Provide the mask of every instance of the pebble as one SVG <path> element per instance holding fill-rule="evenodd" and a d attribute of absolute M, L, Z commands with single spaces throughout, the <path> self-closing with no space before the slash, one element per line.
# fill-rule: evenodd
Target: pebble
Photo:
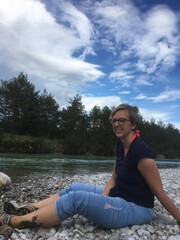
<path fill-rule="evenodd" d="M 11 184 L 11 178 L 7 175 L 4 173 L 0 172 L 0 189 L 4 189 Z"/>
<path fill-rule="evenodd" d="M 140 240 L 180 240 L 180 226 L 178 226 L 172 216 L 171 217 L 156 199 L 155 202 L 155 206 L 156 218 L 152 220 L 149 224 L 131 226 L 120 229 L 115 229 L 107 230 L 100 228 L 81 216 L 76 215 L 64 221 L 60 226 L 52 228 L 26 229 L 8 229 L 0 231 L 0 240 L 68 240 Z M 111 174 L 104 173 L 99 174 L 79 175 L 67 175 L 55 176 L 54 174 L 47 176 L 46 175 L 40 176 L 34 175 L 22 178 L 20 182 L 11 184 L 7 189 L 0 190 L 0 211 L 2 212 L 4 201 L 14 201 L 19 204 L 39 201 L 57 192 L 57 190 L 62 188 L 74 182 L 82 182 L 101 185 L 103 186 L 108 180 Z M 180 209 L 180 169 L 175 169 L 160 169 L 161 178 L 163 183 L 164 189 L 177 205 Z M 9 235 L 7 239 L 7 234 Z"/>

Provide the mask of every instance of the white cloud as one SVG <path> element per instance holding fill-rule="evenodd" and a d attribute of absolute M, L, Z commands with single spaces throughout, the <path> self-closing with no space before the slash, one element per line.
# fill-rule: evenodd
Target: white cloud
<path fill-rule="evenodd" d="M 108 106 L 110 108 L 114 106 L 117 106 L 122 103 L 122 101 L 120 97 L 116 96 L 107 96 L 103 97 L 87 96 L 82 96 L 82 101 L 85 106 L 87 112 L 88 111 L 92 110 L 93 107 L 97 105 L 98 106 L 101 108 L 105 107 L 103 106 Z"/>
<path fill-rule="evenodd" d="M 129 80 L 133 79 L 134 77 L 130 74 L 132 73 L 129 73 L 123 70 L 116 70 L 118 71 L 111 72 L 110 76 L 109 74 L 109 79 L 113 82 L 118 81 L 116 82 L 121 82 L 124 87 L 127 86 L 125 87 L 129 86 Z"/>
<path fill-rule="evenodd" d="M 180 123 L 176 120 L 177 118 L 176 114 L 178 107 L 173 106 L 168 108 L 168 110 L 161 107 L 152 106 L 152 107 L 148 109 L 146 108 L 140 108 L 140 112 L 145 120 L 150 121 L 153 119 L 157 124 L 160 120 L 161 121 L 166 125 L 170 123 L 174 125 L 176 128 L 180 130 Z M 177 108 L 176 110 L 174 109 Z"/>
<path fill-rule="evenodd" d="M 156 110 L 152 108 L 152 109 L 141 108 L 139 109 L 141 114 L 146 121 L 151 121 L 151 119 L 154 119 L 156 122 L 161 121 L 165 122 L 169 119 L 168 118 L 169 113 Z"/>
<path fill-rule="evenodd" d="M 56 19 L 46 9 L 44 4 L 39 1 L 31 0 L 7 0 L 0 3 L 0 29 L 1 33 L 0 44 L 0 50 L 1 54 L 0 63 L 0 71 L 2 76 L 5 75 L 4 71 L 12 73 L 11 78 L 22 71 L 28 74 L 30 79 L 45 88 L 57 97 L 69 98 L 69 95 L 74 94 L 80 88 L 90 81 L 95 81 L 104 75 L 98 65 L 89 63 L 84 60 L 87 53 L 88 54 L 93 54 L 91 43 L 92 27 L 87 17 L 71 4 L 65 2 L 60 6 L 63 6 L 63 21 L 69 22 L 72 27 L 66 27 L 65 25 L 58 23 Z M 75 58 L 73 54 L 80 50 L 81 54 L 80 58 Z M 65 93 L 69 93 L 67 97 Z"/>
<path fill-rule="evenodd" d="M 23 71 L 40 78 L 44 78 L 44 84 L 50 85 L 52 79 L 60 84 L 64 85 L 63 81 L 72 82 L 76 79 L 80 79 L 78 84 L 76 81 L 77 87 L 81 87 L 81 82 L 95 81 L 104 74 L 97 65 L 85 62 L 86 57 L 90 55 L 97 56 L 93 46 L 94 42 L 99 41 L 110 51 L 120 57 L 121 61 L 115 67 L 116 70 L 109 75 L 112 81 L 124 81 L 123 87 L 131 86 L 130 79 L 133 79 L 136 73 L 136 66 L 141 72 L 151 73 L 157 70 L 166 70 L 172 68 L 175 64 L 179 56 L 179 38 L 177 33 L 178 29 L 178 14 L 177 14 L 164 5 L 160 5 L 143 14 L 131 1 L 119 0 L 97 2 L 93 3 L 89 1 L 76 6 L 67 1 L 51 1 L 52 6 L 49 13 L 42 2 L 33 0 L 7 0 L 0 4 L 0 23 L 1 36 L 0 43 L 2 74 L 4 69 L 11 71 L 18 72 Z M 149 85 L 149 81 L 140 79 L 137 84 Z M 135 57 L 137 65 L 130 64 L 129 57 Z M 7 65 L 3 64 L 7 61 Z M 74 78 L 70 78 L 73 74 Z"/>
<path fill-rule="evenodd" d="M 127 102 L 132 99 L 132 94 L 144 104 L 145 100 L 156 104 L 179 99 L 180 94 L 179 90 L 167 90 L 159 94 L 162 89 L 156 89 L 157 95 L 149 97 L 149 92 L 143 92 L 136 96 L 138 90 L 143 85 L 143 89 L 150 91 L 149 85 L 155 85 L 157 81 L 168 81 L 167 76 L 167 72 L 173 69 L 179 60 L 180 51 L 179 20 L 179 13 L 164 5 L 160 5 L 153 8 L 147 8 L 142 11 L 140 7 L 135 6 L 136 1 L 126 0 L 107 0 L 99 1 L 89 0 L 83 1 L 49 0 L 51 1 L 41 0 L 8 0 L 4 1 L 0 1 L 0 78 L 5 79 L 11 78 L 18 75 L 22 71 L 28 75 L 28 79 L 33 83 L 38 90 L 42 90 L 45 88 L 54 96 L 60 106 L 66 106 L 68 99 L 74 97 L 77 93 L 82 94 L 84 89 L 95 97 L 82 96 L 87 108 L 90 109 L 97 104 L 102 107 L 108 104 L 108 106 L 115 106 L 122 102 L 118 96 L 98 97 L 94 96 L 93 90 L 98 90 L 98 96 L 106 96 L 114 91 L 117 95 L 122 94 L 124 98 Z M 166 118 L 166 114 L 163 114 L 158 117 Z M 159 113 L 155 111 L 157 118 Z M 112 82 L 108 85 L 108 80 Z M 169 80 L 168 84 L 172 84 Z M 96 82 L 96 89 L 94 87 Z"/>
<path fill-rule="evenodd" d="M 165 5 L 158 5 L 143 14 L 140 9 L 136 8 L 132 1 L 126 1 L 120 0 L 118 1 L 102 1 L 101 3 L 97 4 L 95 12 L 98 24 L 106 32 L 106 36 L 112 43 L 115 39 L 114 50 L 112 50 L 112 44 L 110 48 L 108 43 L 107 47 L 110 51 L 115 52 L 119 56 L 123 63 L 129 62 L 129 57 L 133 57 L 136 62 L 136 66 L 134 63 L 134 73 L 131 66 L 131 75 L 136 74 L 137 70 L 150 74 L 159 71 L 165 72 L 172 69 L 179 60 L 180 52 L 180 40 L 178 31 L 179 19 L 179 14 L 169 8 Z M 119 68 L 121 69 L 121 64 L 119 64 Z"/>
<path fill-rule="evenodd" d="M 59 22 L 68 23 L 71 30 L 74 35 L 79 42 L 81 47 L 91 45 L 91 40 L 93 28 L 90 21 L 84 13 L 80 11 L 73 5 L 70 2 L 66 1 L 54 1 L 53 3 L 57 6 L 60 12 L 60 14 L 56 16 L 59 21 Z"/>
<path fill-rule="evenodd" d="M 154 85 L 150 82 L 151 81 L 146 78 L 148 77 L 138 77 L 138 79 L 136 81 L 137 85 L 141 85 L 142 86 L 143 85 L 150 86 Z"/>
<path fill-rule="evenodd" d="M 152 100 L 155 102 L 169 101 L 173 101 L 179 99 L 180 99 L 180 90 L 168 90 L 166 91 L 165 91 L 161 93 L 157 96 L 153 97 L 150 97 L 147 99 Z"/>
<path fill-rule="evenodd" d="M 118 93 L 121 94 L 126 94 L 124 95 L 128 94 L 126 95 L 130 94 L 130 91 L 122 91 Z"/>
<path fill-rule="evenodd" d="M 138 100 L 147 99 L 147 97 L 143 94 L 140 94 L 135 97 L 133 98 Z"/>
<path fill-rule="evenodd" d="M 120 0 L 118 1 L 110 1 L 106 0 L 99 3 L 95 6 L 94 14 L 95 12 L 97 21 L 100 26 L 104 28 L 107 32 L 106 38 L 111 39 L 111 41 L 114 37 L 116 44 L 113 46 L 117 47 L 119 43 L 120 44 L 124 44 L 126 46 L 131 44 L 134 40 L 133 41 L 134 35 L 138 33 L 137 32 L 141 31 L 141 28 L 137 28 L 137 26 L 141 24 L 139 16 L 139 12 L 137 8 L 129 1 Z M 129 17 L 129 13 L 131 13 L 131 17 Z"/>
<path fill-rule="evenodd" d="M 178 36 L 178 29 L 179 15 L 174 12 L 164 5 L 160 5 L 155 7 L 150 11 L 148 13 L 144 18 L 144 34 L 140 36 L 140 37 L 137 41 L 135 46 L 139 60 L 138 66 L 140 70 L 149 73 L 155 72 L 157 69 L 161 68 L 166 71 L 171 68 L 175 66 L 175 64 L 178 60 L 179 54 L 179 46 L 180 40 Z"/>

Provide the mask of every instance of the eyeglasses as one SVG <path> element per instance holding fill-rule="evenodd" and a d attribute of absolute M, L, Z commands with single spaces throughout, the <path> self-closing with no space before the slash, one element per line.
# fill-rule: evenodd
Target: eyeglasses
<path fill-rule="evenodd" d="M 121 125 L 128 121 L 130 121 L 130 120 L 125 118 L 121 118 L 115 119 L 117 118 L 111 118 L 110 121 L 112 124 L 115 124 L 117 121 L 119 125 Z"/>

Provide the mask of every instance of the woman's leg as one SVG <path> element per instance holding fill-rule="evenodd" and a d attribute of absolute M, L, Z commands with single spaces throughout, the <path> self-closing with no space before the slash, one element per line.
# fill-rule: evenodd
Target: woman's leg
<path fill-rule="evenodd" d="M 59 192 L 59 193 L 53 195 L 48 198 L 43 200 L 36 203 L 32 203 L 31 205 L 37 208 L 41 208 L 55 202 L 58 198 L 66 194 L 67 194 L 72 191 L 81 191 L 92 192 L 101 194 L 103 190 L 103 188 L 99 186 L 95 185 L 82 183 L 77 182 L 70 185 L 64 189 L 60 191 Z"/>
<path fill-rule="evenodd" d="M 62 221 L 76 214 L 80 214 L 96 224 L 102 227 L 107 228 L 119 228 L 124 227 L 129 225 L 140 224 L 145 224 L 153 218 L 153 210 L 141 207 L 135 204 L 128 202 L 123 199 L 116 197 L 110 197 L 90 192 L 78 191 L 72 191 L 62 197 L 56 201 L 56 210 L 59 217 Z"/>
<path fill-rule="evenodd" d="M 9 222 L 9 226 L 10 226 L 14 228 L 23 228 L 42 227 L 50 227 L 55 226 L 61 223 L 60 219 L 57 215 L 56 210 L 54 204 L 54 202 L 52 202 L 47 205 L 43 207 L 39 208 L 39 209 L 31 213 L 21 216 L 12 216 Z"/>
<path fill-rule="evenodd" d="M 61 197 L 66 194 L 68 194 L 68 193 L 73 191 L 74 192 L 78 191 L 91 192 L 101 194 L 103 190 L 103 187 L 99 186 L 100 185 L 88 184 L 79 182 L 75 182 L 77 183 L 74 183 L 70 185 L 64 189 L 60 191 L 59 192 L 59 196 Z"/>
<path fill-rule="evenodd" d="M 4 205 L 4 212 L 11 215 L 19 216 L 28 214 L 48 205 L 55 202 L 59 197 L 59 195 L 57 194 L 55 194 L 50 197 L 41 201 L 40 201 L 36 203 L 27 204 L 20 206 L 19 206 L 16 204 L 9 202 L 5 202 Z"/>
<path fill-rule="evenodd" d="M 72 191 L 67 194 L 63 195 L 62 197 L 57 199 L 55 203 L 51 203 L 29 214 L 22 216 L 12 216 L 9 223 L 10 226 L 15 228 L 38 227 L 38 226 L 45 227 L 50 227 L 55 226 L 59 224 L 64 220 L 76 214 L 80 214 L 96 224 L 104 228 L 119 228 L 124 227 L 130 225 L 139 224 L 145 224 L 153 218 L 153 209 L 144 208 L 132 203 L 130 203 L 120 198 L 116 198 L 110 197 L 95 193 L 90 192 L 78 191 Z"/>
<path fill-rule="evenodd" d="M 45 227 L 49 227 L 54 226 L 60 224 L 60 217 L 58 217 L 57 212 L 55 207 L 55 203 L 56 201 L 61 199 L 61 195 L 62 197 L 64 196 L 71 192 L 75 192 L 79 191 L 79 189 L 83 190 L 85 192 L 94 192 L 98 194 L 102 193 L 102 188 L 98 186 L 80 183 L 74 183 L 69 186 L 63 190 L 59 192 L 59 194 L 52 195 L 52 196 L 37 203 L 33 203 L 32 205 L 39 209 L 31 213 L 21 216 L 12 216 L 9 223 L 10 226 L 15 228 L 36 227 L 40 226 Z"/>
<path fill-rule="evenodd" d="M 50 197 L 35 203 L 31 203 L 31 205 L 39 209 L 40 208 L 42 208 L 50 204 L 55 202 L 59 197 L 59 195 L 57 194 L 55 194 L 51 196 Z"/>

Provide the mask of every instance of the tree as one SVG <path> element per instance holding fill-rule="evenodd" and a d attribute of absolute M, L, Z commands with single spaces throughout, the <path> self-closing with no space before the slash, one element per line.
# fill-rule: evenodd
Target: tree
<path fill-rule="evenodd" d="M 93 133 L 94 132 L 98 131 L 102 126 L 101 116 L 102 114 L 100 107 L 96 105 L 96 106 L 93 107 L 89 114 L 89 131 Z"/>
<path fill-rule="evenodd" d="M 59 106 L 56 102 L 52 95 L 50 94 L 49 94 L 45 89 L 43 93 L 39 98 L 39 107 L 40 105 L 39 114 L 39 119 L 40 123 L 39 130 L 39 135 L 42 136 L 52 137 L 54 136 L 59 137 L 58 134 L 58 129 L 60 114 L 59 110 Z"/>
<path fill-rule="evenodd" d="M 86 132 L 87 125 L 86 122 L 86 114 L 85 107 L 82 103 L 81 98 L 79 95 L 77 95 L 73 98 L 75 99 L 69 99 L 71 100 L 67 103 L 70 104 L 66 107 L 68 108 L 63 108 L 61 112 L 61 133 L 63 137 L 70 135 L 75 134 L 81 133 L 85 131 Z"/>
<path fill-rule="evenodd" d="M 94 106 L 94 108 L 90 111 L 89 116 L 89 126 L 90 124 L 89 131 L 89 137 L 90 147 L 89 153 L 95 154 L 98 155 L 112 155 L 114 146 L 115 144 L 115 140 L 111 125 L 109 121 L 109 117 L 111 112 L 111 110 L 106 106 L 101 110 L 99 106 Z"/>
<path fill-rule="evenodd" d="M 39 104 L 38 100 L 39 98 L 38 93 L 35 89 L 34 85 L 30 83 L 27 79 L 27 75 L 25 75 L 21 72 L 18 76 L 19 77 L 8 80 L 1 80 L 0 95 L 0 104 L 1 106 L 0 111 L 1 119 L 1 123 L 3 130 L 13 133 L 20 134 L 34 134 L 36 131 L 37 121 L 39 108 Z"/>
<path fill-rule="evenodd" d="M 85 111 L 85 107 L 82 103 L 81 96 L 77 94 L 74 98 L 69 100 L 68 106 L 60 111 L 59 106 L 52 95 L 45 90 L 41 95 L 35 90 L 35 86 L 28 81 L 27 77 L 24 73 L 20 73 L 18 76 L 8 80 L 1 80 L 0 91 L 0 144 L 5 142 L 3 136 L 4 132 L 11 133 L 14 138 L 10 137 L 9 144 L 6 144 L 8 150 L 10 146 L 18 151 L 16 144 L 13 145 L 13 139 L 15 139 L 15 134 L 27 135 L 39 137 L 34 149 L 42 143 L 42 137 L 56 138 L 56 145 L 58 137 L 61 141 L 62 152 L 68 154 L 90 154 L 106 156 L 113 155 L 116 141 L 115 135 L 113 134 L 112 127 L 109 121 L 109 117 L 113 108 L 111 109 L 105 105 L 101 110 L 99 106 L 93 107 L 89 114 Z M 142 118 L 142 122 L 139 127 L 142 137 L 157 155 L 160 154 L 167 158 L 180 158 L 180 152 L 179 147 L 180 143 L 180 132 L 171 124 L 166 125 L 160 120 L 157 124 L 154 119 L 149 122 Z M 22 151 L 26 151 L 26 142 L 21 139 L 23 148 Z"/>
<path fill-rule="evenodd" d="M 74 154 L 81 154 L 85 152 L 86 151 L 87 135 L 87 114 L 85 110 L 85 106 L 82 103 L 81 98 L 78 94 L 73 98 L 75 99 L 70 99 L 69 104 L 66 109 L 64 107 L 61 112 L 60 129 L 60 135 L 63 140 L 64 138 L 64 149 L 65 153 Z"/>
<path fill-rule="evenodd" d="M 58 136 L 58 132 L 57 128 L 59 123 L 59 106 L 56 102 L 51 94 L 48 94 L 46 90 L 40 95 L 39 91 L 35 91 L 35 86 L 27 80 L 27 75 L 20 73 L 18 77 L 3 81 L 1 79 L 0 96 L 0 114 L 1 128 L 5 131 L 11 133 L 25 135 L 53 137 Z"/>

